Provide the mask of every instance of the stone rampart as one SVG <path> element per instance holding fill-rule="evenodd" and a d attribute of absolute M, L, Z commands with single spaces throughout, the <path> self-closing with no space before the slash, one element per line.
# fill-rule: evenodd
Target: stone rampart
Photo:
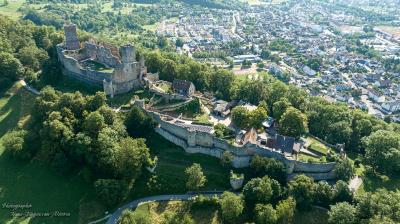
<path fill-rule="evenodd" d="M 233 157 L 232 166 L 236 168 L 242 168 L 250 165 L 251 159 L 254 155 L 259 155 L 265 157 L 277 159 L 285 164 L 289 173 L 296 173 L 294 174 L 304 173 L 318 180 L 334 179 L 334 175 L 332 171 L 335 167 L 335 163 L 308 163 L 297 161 L 290 157 L 285 156 L 283 153 L 256 144 L 248 143 L 242 146 L 233 145 L 224 140 L 215 137 L 212 133 L 197 131 L 190 131 L 186 128 L 169 121 L 175 119 L 170 117 L 162 115 L 156 112 L 147 110 L 147 113 L 153 117 L 160 125 L 156 129 L 157 133 L 161 134 L 166 139 L 183 148 L 187 153 L 200 153 L 209 155 L 218 158 L 222 158 L 224 152 L 229 151 Z"/>

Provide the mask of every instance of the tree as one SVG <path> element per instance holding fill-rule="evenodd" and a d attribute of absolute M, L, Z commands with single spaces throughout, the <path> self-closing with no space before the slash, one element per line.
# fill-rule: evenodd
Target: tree
<path fill-rule="evenodd" d="M 136 213 L 127 209 L 123 211 L 121 217 L 118 219 L 117 224 L 151 224 L 152 222 L 152 220 L 147 216 L 141 213 Z"/>
<path fill-rule="evenodd" d="M 281 162 L 273 158 L 264 157 L 258 156 L 260 155 L 255 155 L 252 159 L 250 164 L 251 168 L 255 171 L 255 174 L 260 177 L 267 175 L 273 179 L 279 180 L 278 181 L 282 184 L 286 182 L 286 169 L 285 165 Z"/>
<path fill-rule="evenodd" d="M 333 188 L 333 200 L 336 202 L 342 202 L 344 201 L 351 202 L 353 198 L 353 194 L 350 190 L 347 183 L 341 180 L 340 180 L 338 181 L 337 181 Z"/>
<path fill-rule="evenodd" d="M 269 178 L 268 176 L 264 176 L 263 178 L 254 178 L 250 180 L 250 181 L 246 183 L 243 189 L 243 193 L 246 204 L 251 208 L 253 208 L 257 203 L 261 203 L 265 204 L 276 201 L 281 195 L 282 194 L 282 190 L 280 184 L 275 180 Z"/>
<path fill-rule="evenodd" d="M 250 123 L 248 114 L 248 110 L 244 107 L 240 106 L 236 106 L 238 107 L 233 108 L 231 114 L 232 122 L 238 127 L 242 129 L 246 129 L 250 126 L 249 122 Z"/>
<path fill-rule="evenodd" d="M 379 171 L 388 174 L 392 174 L 400 170 L 400 135 L 395 132 L 383 130 L 380 130 L 373 133 L 369 136 L 364 138 L 362 141 L 365 148 L 366 154 L 365 153 L 366 164 L 371 166 L 375 171 Z"/>
<path fill-rule="evenodd" d="M 148 136 L 151 132 L 152 133 L 157 123 L 156 122 L 153 118 L 149 116 L 141 109 L 135 106 L 130 110 L 125 120 L 125 124 L 127 128 L 128 133 L 133 136 L 138 137 Z"/>
<path fill-rule="evenodd" d="M 122 139 L 119 143 L 120 146 L 118 152 L 117 150 L 115 154 L 118 173 L 118 176 L 125 179 L 129 181 L 136 178 L 139 175 L 143 165 L 148 165 L 150 159 L 150 155 L 149 150 L 146 145 L 144 139 L 133 139 L 128 137 Z"/>
<path fill-rule="evenodd" d="M 87 133 L 92 137 L 97 137 L 97 135 L 106 125 L 104 119 L 104 117 L 97 111 L 90 113 L 85 119 L 83 125 L 83 130 Z"/>
<path fill-rule="evenodd" d="M 296 208 L 296 201 L 291 197 L 287 198 L 287 199 L 280 201 L 276 207 L 276 210 L 278 219 L 278 223 L 292 223 L 293 221 L 294 216 Z"/>
<path fill-rule="evenodd" d="M 253 128 L 259 129 L 263 127 L 262 124 L 262 122 L 266 119 L 268 115 L 266 109 L 262 107 L 257 107 L 256 109 L 248 113 L 249 119 L 249 123 L 250 127 L 255 127 Z"/>
<path fill-rule="evenodd" d="M 290 106 L 282 116 L 279 122 L 280 124 L 280 132 L 284 135 L 291 136 L 296 138 L 300 138 L 302 135 L 306 133 L 308 129 L 307 124 L 308 123 L 306 115 L 302 113 L 298 110 Z"/>
<path fill-rule="evenodd" d="M 221 164 L 225 167 L 230 167 L 233 161 L 234 157 L 231 152 L 227 151 L 224 151 L 223 155 L 221 159 Z"/>
<path fill-rule="evenodd" d="M 352 130 L 350 124 L 346 121 L 342 121 L 338 122 L 331 124 L 329 128 L 330 130 L 329 135 L 328 133 L 327 140 L 328 142 L 337 143 L 349 145 L 350 140 L 352 135 Z"/>
<path fill-rule="evenodd" d="M 291 103 L 286 99 L 285 98 L 281 100 L 274 103 L 273 106 L 273 115 L 276 120 L 279 121 L 284 113 L 285 113 L 287 109 L 291 107 Z"/>
<path fill-rule="evenodd" d="M 292 179 L 289 183 L 289 195 L 291 195 L 296 201 L 298 209 L 302 210 L 306 210 L 311 208 L 311 204 L 313 203 L 314 199 L 314 194 L 315 190 L 314 185 L 314 180 L 311 178 L 304 175 L 299 175 Z"/>
<path fill-rule="evenodd" d="M 185 172 L 187 176 L 187 178 L 186 187 L 190 190 L 198 190 L 205 185 L 206 181 L 206 178 L 204 174 L 200 165 L 196 163 L 194 163 L 194 164 L 186 169 Z"/>
<path fill-rule="evenodd" d="M 13 56 L 12 54 L 5 52 L 0 52 L 0 66 L 1 76 L 8 79 L 12 80 L 16 80 L 21 77 L 24 72 L 24 69 L 20 61 Z"/>
<path fill-rule="evenodd" d="M 130 187 L 127 183 L 119 180 L 113 179 L 100 179 L 96 181 L 95 181 L 94 185 L 95 189 L 101 200 L 109 206 L 111 207 L 116 205 L 120 202 L 126 197 L 129 192 Z"/>
<path fill-rule="evenodd" d="M 375 192 L 368 192 L 364 194 L 357 195 L 356 201 L 358 202 L 356 207 L 358 215 L 362 220 L 374 219 L 374 217 L 379 217 L 383 219 L 391 219 L 395 223 L 400 223 L 400 216 L 397 214 L 400 214 L 400 191 L 389 191 L 385 189 L 379 189 Z"/>
<path fill-rule="evenodd" d="M 328 208 L 331 203 L 333 196 L 333 190 L 331 186 L 325 181 L 321 181 L 317 183 L 315 187 L 315 191 L 314 196 L 316 204 Z"/>
<path fill-rule="evenodd" d="M 176 47 L 183 47 L 184 43 L 182 39 L 181 38 L 177 38 L 176 42 L 175 43 Z"/>
<path fill-rule="evenodd" d="M 273 224 L 277 223 L 277 219 L 278 219 L 276 210 L 275 210 L 271 204 L 257 204 L 255 208 L 256 222 L 258 224 Z"/>
<path fill-rule="evenodd" d="M 14 131 L 4 136 L 3 143 L 4 149 L 13 156 L 17 158 L 24 159 L 29 159 L 31 156 L 30 152 L 25 149 L 24 144 L 25 146 L 25 141 L 24 139 L 27 133 L 26 132 L 26 131 L 21 130 L 23 131 Z"/>
<path fill-rule="evenodd" d="M 328 217 L 328 222 L 332 224 L 356 224 L 358 220 L 357 219 L 357 215 L 356 217 L 357 212 L 356 208 L 352 205 L 346 202 L 341 202 L 331 206 L 330 211 L 328 211 L 329 219 Z"/>
<path fill-rule="evenodd" d="M 21 48 L 18 52 L 18 58 L 23 65 L 33 70 L 34 71 L 39 71 L 44 63 L 45 61 L 49 59 L 49 57 L 46 51 L 42 49 L 39 49 L 35 44 L 31 44 Z"/>
<path fill-rule="evenodd" d="M 338 162 L 337 162 L 335 167 L 334 170 L 335 177 L 339 180 L 342 180 L 347 182 L 355 176 L 355 170 L 354 166 L 350 160 L 346 158 L 346 159 L 341 160 Z"/>
<path fill-rule="evenodd" d="M 244 208 L 244 204 L 243 200 L 240 196 L 230 192 L 224 192 L 221 197 L 220 202 L 222 214 L 223 219 L 229 223 L 233 223 L 239 218 L 242 213 Z"/>

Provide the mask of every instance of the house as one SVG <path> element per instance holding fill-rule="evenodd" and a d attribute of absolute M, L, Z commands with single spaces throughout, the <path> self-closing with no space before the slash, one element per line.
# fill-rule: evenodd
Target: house
<path fill-rule="evenodd" d="M 400 110 L 400 101 L 398 100 L 392 100 L 394 101 L 389 101 L 382 104 L 382 108 L 390 112 L 395 112 Z"/>
<path fill-rule="evenodd" d="M 381 103 L 385 102 L 385 95 L 384 95 L 381 93 L 373 89 L 368 89 L 368 97 L 372 99 L 372 100 L 376 102 Z"/>
<path fill-rule="evenodd" d="M 195 91 L 195 87 L 193 83 L 189 81 L 183 80 L 175 79 L 172 84 L 172 87 L 175 92 L 179 94 L 184 95 L 188 97 L 192 96 L 193 95 Z"/>
<path fill-rule="evenodd" d="M 267 139 L 266 147 L 273 148 L 273 149 L 283 151 L 281 152 L 291 154 L 295 153 L 299 153 L 301 148 L 301 144 L 295 141 L 295 138 L 287 136 L 276 134 L 274 137 L 270 138 Z"/>
<path fill-rule="evenodd" d="M 229 102 L 227 102 L 223 100 L 218 100 L 214 102 L 214 106 L 213 113 L 218 116 L 225 117 L 229 115 L 231 111 L 231 109 L 236 103 L 235 101 Z"/>
<path fill-rule="evenodd" d="M 303 67 L 303 71 L 304 71 L 306 75 L 313 77 L 316 76 L 317 72 L 310 68 L 311 67 L 305 66 Z"/>
<path fill-rule="evenodd" d="M 246 131 L 242 130 L 238 135 L 236 138 L 236 140 L 237 144 L 242 145 L 244 145 L 249 142 L 256 145 L 258 136 L 256 129 L 254 128 L 249 129 L 251 130 Z"/>

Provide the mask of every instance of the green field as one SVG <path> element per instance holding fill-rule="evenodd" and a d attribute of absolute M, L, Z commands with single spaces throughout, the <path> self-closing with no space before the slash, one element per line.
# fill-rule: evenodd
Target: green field
<path fill-rule="evenodd" d="M 9 0 L 9 4 L 5 6 L 3 5 L 3 1 L 0 1 L 0 14 L 3 15 L 8 16 L 13 19 L 16 20 L 22 15 L 18 10 L 25 2 L 25 0 Z"/>
<path fill-rule="evenodd" d="M 1 143 L 5 135 L 11 130 L 23 125 L 23 121 L 27 116 L 33 104 L 33 96 L 17 84 L 6 93 L 2 92 L 0 96 L 0 204 L 6 203 L 11 204 L 28 204 L 33 205 L 31 209 L 23 210 L 22 212 L 52 213 L 57 211 L 70 213 L 70 217 L 48 218 L 35 218 L 31 220 L 28 218 L 22 218 L 18 219 L 11 217 L 11 210 L 0 207 L 0 223 L 86 223 L 94 218 L 102 217 L 104 213 L 104 208 L 97 200 L 93 189 L 92 184 L 86 183 L 79 175 L 66 176 L 58 174 L 42 164 L 38 161 L 26 162 L 18 162 L 5 155 L 3 147 Z"/>

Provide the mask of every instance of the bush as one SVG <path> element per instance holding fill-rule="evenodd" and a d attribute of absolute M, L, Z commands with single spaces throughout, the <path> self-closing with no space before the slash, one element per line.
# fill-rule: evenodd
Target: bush
<path fill-rule="evenodd" d="M 211 197 L 207 197 L 203 195 L 198 195 L 200 196 L 195 196 L 195 197 L 191 199 L 191 209 L 195 210 L 200 209 L 208 208 L 216 206 L 220 205 L 219 204 L 219 199 L 217 196 Z"/>

